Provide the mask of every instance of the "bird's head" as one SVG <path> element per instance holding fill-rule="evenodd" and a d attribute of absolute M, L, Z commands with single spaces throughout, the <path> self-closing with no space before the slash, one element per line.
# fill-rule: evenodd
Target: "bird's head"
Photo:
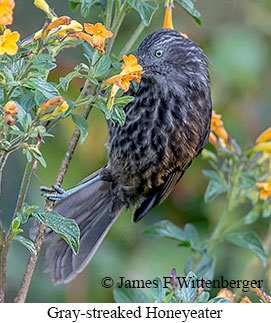
<path fill-rule="evenodd" d="M 195 42 L 182 36 L 179 32 L 169 29 L 162 29 L 151 34 L 144 39 L 135 54 L 138 60 L 138 62 L 143 68 L 142 80 L 146 79 L 150 80 L 154 83 L 176 87 L 183 85 L 191 84 L 193 86 L 209 84 L 208 59 L 204 53 Z"/>

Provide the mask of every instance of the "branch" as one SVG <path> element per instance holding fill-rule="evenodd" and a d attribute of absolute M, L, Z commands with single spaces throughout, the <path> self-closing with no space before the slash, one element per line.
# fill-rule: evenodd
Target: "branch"
<path fill-rule="evenodd" d="M 26 267 L 24 275 L 22 279 L 21 285 L 18 291 L 17 295 L 14 300 L 15 303 L 20 303 L 25 302 L 33 274 L 40 251 L 44 238 L 45 231 L 47 226 L 40 224 L 38 232 L 34 243 L 37 251 L 37 255 L 30 254 L 27 266 Z M 59 168 L 54 184 L 61 186 L 76 147 L 79 141 L 80 136 L 80 132 L 77 126 L 74 130 L 70 143 Z M 91 110 L 92 106 L 82 109 L 81 117 L 82 116 L 87 119 Z M 54 202 L 49 200 L 46 201 L 45 210 L 48 211 L 52 211 L 54 206 Z"/>

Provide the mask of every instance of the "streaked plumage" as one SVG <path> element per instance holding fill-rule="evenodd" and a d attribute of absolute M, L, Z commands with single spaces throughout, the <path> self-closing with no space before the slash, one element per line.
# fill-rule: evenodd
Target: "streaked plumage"
<path fill-rule="evenodd" d="M 152 34 L 145 38 L 135 54 L 143 68 L 143 76 L 136 93 L 127 93 L 135 96 L 135 100 L 123 108 L 126 113 L 126 123 L 122 127 L 118 124 L 109 123 L 108 156 L 108 164 L 96 173 L 85 179 L 84 183 L 99 174 L 102 179 L 58 203 L 55 210 L 65 216 L 75 218 L 79 225 L 81 230 L 80 253 L 75 257 L 63 239 L 57 238 L 57 243 L 47 249 L 46 255 L 49 270 L 55 283 L 68 282 L 84 269 L 107 232 L 123 208 L 134 208 L 134 222 L 139 221 L 147 212 L 166 198 L 192 161 L 206 145 L 209 136 L 211 113 L 211 104 L 208 65 L 208 61 L 205 55 L 195 42 L 181 36 L 178 32 L 167 29 L 163 29 Z M 157 51 L 162 51 L 162 57 L 155 57 Z"/>

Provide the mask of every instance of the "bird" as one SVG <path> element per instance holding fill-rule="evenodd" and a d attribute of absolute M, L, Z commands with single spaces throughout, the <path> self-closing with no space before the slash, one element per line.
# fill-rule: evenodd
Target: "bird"
<path fill-rule="evenodd" d="M 108 162 L 100 169 L 86 178 L 75 188 L 65 191 L 59 187 L 54 187 L 55 192 L 50 191 L 42 194 L 47 198 L 59 200 L 53 210 L 66 217 L 75 219 L 80 229 L 80 245 L 79 252 L 76 256 L 63 238 L 55 234 L 54 242 L 47 247 L 45 254 L 47 269 L 51 274 L 54 284 L 67 283 L 74 279 L 87 265 L 113 224 L 124 209 L 131 209 L 133 213 L 133 220 L 136 224 L 153 208 L 166 198 L 183 175 L 186 170 L 207 144 L 209 138 L 212 109 L 209 70 L 209 60 L 197 43 L 183 36 L 177 31 L 170 29 L 161 29 L 150 34 L 144 39 L 135 52 L 135 56 L 143 69 L 142 78 L 137 88 L 129 89 L 126 95 L 134 95 L 134 100 L 123 107 L 126 117 L 126 121 L 124 125 L 108 121 L 108 130 L 109 134 L 106 146 L 108 151 Z"/>

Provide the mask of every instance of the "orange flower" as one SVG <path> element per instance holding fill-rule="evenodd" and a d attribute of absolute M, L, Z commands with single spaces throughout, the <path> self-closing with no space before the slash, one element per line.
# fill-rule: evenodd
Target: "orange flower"
<path fill-rule="evenodd" d="M 70 25 L 72 20 L 70 17 L 66 16 L 62 16 L 58 18 L 53 20 L 48 26 L 46 29 L 47 31 L 51 31 L 50 30 L 61 25 Z"/>
<path fill-rule="evenodd" d="M 114 84 L 113 85 L 109 98 L 107 106 L 110 111 L 113 108 L 114 98 L 115 97 L 119 89 L 121 89 L 125 92 L 127 92 L 129 88 L 131 80 L 133 80 L 139 83 L 141 81 L 142 67 L 142 66 L 138 64 L 137 59 L 134 55 L 131 54 L 127 57 L 125 54 L 123 57 L 124 64 L 121 66 L 122 70 L 123 71 L 119 74 L 111 77 L 105 81 L 105 85 L 112 84 Z"/>
<path fill-rule="evenodd" d="M 241 303 L 252 303 L 252 301 L 248 298 L 250 297 L 245 296 L 245 298 L 244 296 L 240 302 Z"/>
<path fill-rule="evenodd" d="M 163 28 L 166 29 L 164 28 L 174 29 L 173 25 L 172 16 L 172 8 L 170 8 L 166 7 L 166 10 L 164 20 Z"/>
<path fill-rule="evenodd" d="M 50 107 L 56 105 L 56 106 L 60 106 L 65 101 L 63 97 L 61 96 L 57 96 L 47 101 L 40 105 L 39 109 L 38 110 L 38 115 L 41 112 L 43 112 L 49 108 Z"/>
<path fill-rule="evenodd" d="M 124 64 L 121 66 L 122 70 L 122 72 L 118 75 L 112 77 L 107 80 L 106 80 L 105 84 L 113 84 L 120 88 L 125 92 L 128 90 L 130 83 L 131 79 L 139 83 L 141 81 L 142 67 L 142 66 L 138 64 L 137 59 L 134 55 L 131 54 L 127 57 L 125 54 L 123 57 Z"/>
<path fill-rule="evenodd" d="M 260 187 L 260 199 L 263 200 L 269 198 L 267 197 L 271 197 L 271 182 L 263 182 L 261 183 L 256 183 L 256 185 L 259 189 Z"/>
<path fill-rule="evenodd" d="M 1 0 L 0 5 L 0 25 L 11 25 L 13 22 L 13 11 L 15 4 L 13 0 Z"/>
<path fill-rule="evenodd" d="M 12 101 L 8 101 L 10 102 L 7 102 L 3 109 L 4 109 L 5 112 L 11 114 L 18 114 L 18 108 L 16 102 Z"/>
<path fill-rule="evenodd" d="M 253 151 L 262 151 L 267 153 L 271 153 L 271 127 L 270 127 L 264 131 L 264 132 L 260 134 L 256 140 L 256 145 L 250 150 Z"/>
<path fill-rule="evenodd" d="M 16 54 L 18 50 L 18 47 L 16 43 L 19 40 L 20 36 L 18 32 L 17 31 L 11 32 L 11 30 L 10 29 L 6 29 L 4 32 L 4 34 L 0 36 L 0 55 L 4 55 L 6 53 L 12 56 Z"/>
<path fill-rule="evenodd" d="M 52 22 L 48 26 L 45 30 L 46 31 L 45 36 L 46 37 L 50 30 L 51 30 L 56 27 L 60 26 L 60 30 L 51 33 L 51 35 L 56 34 L 61 37 L 65 36 L 67 32 L 77 32 L 83 30 L 83 26 L 78 22 L 75 20 L 71 20 L 71 18 L 67 16 L 63 16 L 58 18 L 53 18 Z M 34 38 L 35 39 L 39 39 L 45 31 L 42 29 L 35 33 Z"/>
<path fill-rule="evenodd" d="M 91 34 L 91 38 L 92 46 L 96 49 L 100 51 L 104 52 L 104 49 L 105 39 L 111 38 L 113 36 L 112 32 L 108 31 L 101 23 L 97 23 L 94 25 L 87 23 L 85 23 L 84 26 L 85 31 L 89 34 Z"/>
<path fill-rule="evenodd" d="M 229 137 L 226 131 L 223 126 L 223 121 L 221 120 L 222 116 L 218 114 L 213 110 L 212 112 L 211 127 L 211 131 L 209 139 L 211 143 L 213 143 L 217 148 L 217 140 L 215 137 L 215 135 L 224 140 L 224 142 L 229 142 Z"/>
<path fill-rule="evenodd" d="M 172 11 L 173 3 L 172 4 L 170 0 L 169 3 L 166 7 L 165 15 L 164 19 L 163 28 L 166 29 L 166 28 L 174 30 L 172 15 Z M 180 32 L 180 35 L 187 39 L 189 38 L 187 34 L 185 33 Z"/>
<path fill-rule="evenodd" d="M 5 113 L 4 116 L 5 123 L 9 126 L 13 125 L 15 122 L 16 121 L 14 117 L 9 113 Z"/>
<path fill-rule="evenodd" d="M 89 43 L 92 47 L 93 46 L 92 37 L 89 35 L 83 32 L 79 31 L 80 32 L 71 33 L 71 35 L 66 38 L 65 41 L 80 39 L 82 39 Z M 72 45 L 71 47 L 76 47 L 76 45 Z"/>
<path fill-rule="evenodd" d="M 222 289 L 220 289 L 220 290 L 216 296 L 217 297 L 222 297 L 227 299 L 233 302 L 234 302 L 234 300 L 236 295 L 229 290 L 230 289 L 224 288 Z"/>

